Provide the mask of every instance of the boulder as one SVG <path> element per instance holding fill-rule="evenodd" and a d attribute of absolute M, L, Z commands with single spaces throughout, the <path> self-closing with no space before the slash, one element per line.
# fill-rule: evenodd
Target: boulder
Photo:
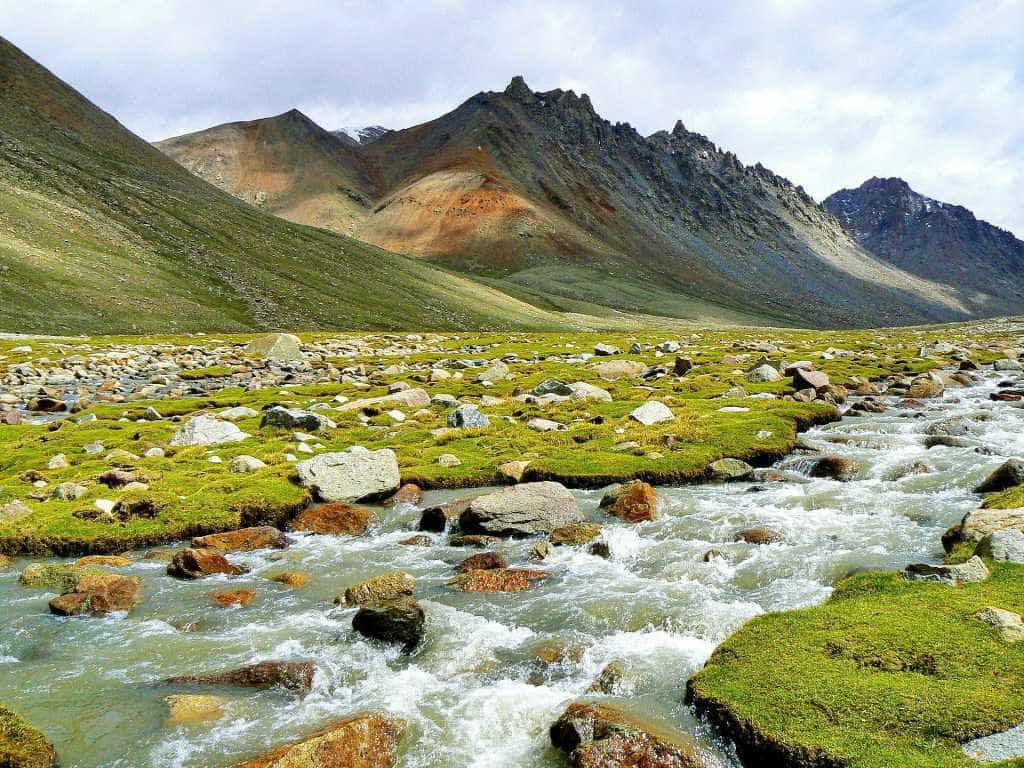
<path fill-rule="evenodd" d="M 712 462 L 709 466 L 709 470 L 713 479 L 719 481 L 745 481 L 753 478 L 754 474 L 754 468 L 746 462 L 733 458 L 724 458 Z"/>
<path fill-rule="evenodd" d="M 594 346 L 594 354 L 597 356 L 612 356 L 621 354 L 621 349 L 613 345 L 603 343 L 599 343 Z"/>
<path fill-rule="evenodd" d="M 106 573 L 85 575 L 78 579 L 72 590 L 50 600 L 49 607 L 52 613 L 65 616 L 86 614 L 101 615 L 116 611 L 129 611 L 140 602 L 143 583 L 141 578 Z"/>
<path fill-rule="evenodd" d="M 246 455 L 241 455 L 233 458 L 229 465 L 229 471 L 238 474 L 251 474 L 257 472 L 267 466 L 264 462 L 252 456 Z"/>
<path fill-rule="evenodd" d="M 206 674 L 178 676 L 166 679 L 165 683 L 175 685 L 227 685 L 246 688 L 263 689 L 278 687 L 297 692 L 306 693 L 311 689 L 314 674 L 316 670 L 314 663 L 307 661 L 285 661 L 269 660 L 222 672 Z"/>
<path fill-rule="evenodd" d="M 425 390 L 418 388 L 411 388 L 381 396 L 361 399 L 342 404 L 336 407 L 337 412 L 363 411 L 367 408 L 378 408 L 382 406 L 390 406 L 394 405 L 412 408 L 425 408 L 431 404 L 431 398 Z"/>
<path fill-rule="evenodd" d="M 300 571 L 285 571 L 273 576 L 272 580 L 285 586 L 292 588 L 300 588 L 308 584 L 310 578 L 307 574 Z"/>
<path fill-rule="evenodd" d="M 559 483 L 546 481 L 516 485 L 474 498 L 460 517 L 460 525 L 464 532 L 500 536 L 528 536 L 548 533 L 561 526 L 576 522 L 583 522 L 585 517 L 571 492 Z"/>
<path fill-rule="evenodd" d="M 1004 640 L 1012 643 L 1024 639 L 1024 622 L 1020 614 L 995 607 L 987 607 L 973 614 L 974 618 L 996 628 Z"/>
<path fill-rule="evenodd" d="M 529 588 L 533 582 L 545 579 L 551 575 L 547 572 L 529 569 L 506 568 L 483 570 L 471 570 L 458 575 L 449 582 L 450 585 L 464 592 L 494 593 L 505 592 L 518 592 Z"/>
<path fill-rule="evenodd" d="M 768 364 L 764 364 L 755 368 L 748 373 L 746 377 L 748 382 L 757 383 L 763 383 L 780 381 L 783 377 L 776 368 Z"/>
<path fill-rule="evenodd" d="M 531 462 L 529 461 L 511 461 L 498 465 L 497 469 L 499 473 L 517 483 L 522 481 L 526 471 Z"/>
<path fill-rule="evenodd" d="M 182 694 L 164 697 L 168 710 L 167 724 L 172 727 L 185 724 L 192 724 L 219 719 L 223 713 L 226 701 L 223 697 L 211 695 L 195 694 Z"/>
<path fill-rule="evenodd" d="M 1024 484 L 1024 461 L 1017 459 L 1010 459 L 998 468 L 983 482 L 974 490 L 981 494 L 999 492 L 1015 486 Z"/>
<path fill-rule="evenodd" d="M 601 379 L 612 381 L 622 378 L 635 378 L 641 376 L 647 368 L 642 362 L 627 360 L 609 360 L 595 363 L 590 367 Z"/>
<path fill-rule="evenodd" d="M 632 523 L 655 520 L 656 516 L 657 496 L 653 486 L 643 481 L 635 480 L 611 488 L 601 499 L 600 506 L 607 509 L 609 514 Z"/>
<path fill-rule="evenodd" d="M 798 391 L 806 389 L 811 389 L 816 391 L 821 388 L 828 386 L 830 382 L 829 378 L 824 372 L 803 368 L 794 368 L 791 373 L 794 388 Z"/>
<path fill-rule="evenodd" d="M 353 629 L 365 637 L 393 644 L 401 644 L 404 653 L 411 653 L 421 642 L 424 634 L 425 614 L 412 595 L 403 595 L 360 607 L 354 616 L 352 622 Z"/>
<path fill-rule="evenodd" d="M 117 555 L 90 555 L 82 557 L 75 561 L 74 566 L 85 566 L 90 565 L 107 567 L 112 568 L 121 568 L 130 566 L 132 562 L 129 558 Z"/>
<path fill-rule="evenodd" d="M 447 415 L 447 425 L 451 428 L 467 429 L 476 428 L 482 428 L 490 426 L 490 420 L 479 409 L 471 405 L 461 405 Z"/>
<path fill-rule="evenodd" d="M 312 489 L 322 501 L 333 502 L 378 498 L 394 492 L 400 485 L 400 474 L 396 454 L 389 449 L 370 451 L 364 449 L 356 450 L 352 448 L 344 452 L 326 453 L 298 463 L 296 467 L 300 481 L 304 487 Z"/>
<path fill-rule="evenodd" d="M 578 702 L 570 705 L 550 729 L 551 744 L 565 754 L 573 768 L 701 768 L 705 765 L 687 736 L 671 731 L 668 727 L 646 722 L 641 718 L 606 704 Z"/>
<path fill-rule="evenodd" d="M 570 393 L 569 397 L 571 401 L 578 402 L 596 401 L 601 402 L 612 402 L 612 395 L 607 390 L 588 383 L 583 381 L 573 383 L 568 386 Z"/>
<path fill-rule="evenodd" d="M 405 483 L 391 496 L 387 499 L 387 503 L 392 506 L 406 504 L 415 506 L 421 504 L 423 500 L 423 492 L 421 488 L 414 483 Z"/>
<path fill-rule="evenodd" d="M 210 549 L 204 549 L 186 548 L 175 553 L 167 569 L 168 575 L 184 579 L 196 579 L 215 574 L 239 575 L 245 572 L 244 568 L 232 565 L 217 551 Z"/>
<path fill-rule="evenodd" d="M 510 373 L 508 365 L 501 361 L 497 361 L 480 373 L 477 379 L 480 382 L 492 383 L 506 379 Z"/>
<path fill-rule="evenodd" d="M 26 567 L 19 577 L 19 582 L 22 586 L 62 593 L 73 591 L 79 580 L 87 576 L 101 576 L 110 575 L 109 571 L 95 566 L 85 565 L 74 565 L 59 563 L 32 563 Z"/>
<path fill-rule="evenodd" d="M 938 581 L 954 585 L 969 583 L 978 583 L 986 580 L 990 574 L 988 569 L 979 556 L 973 556 L 963 564 L 950 565 L 910 564 L 905 569 L 904 574 L 907 579 L 917 580 Z"/>
<path fill-rule="evenodd" d="M 630 418 L 645 426 L 650 426 L 655 424 L 673 420 L 675 417 L 673 413 L 664 403 L 654 400 L 650 400 L 633 410 L 630 414 Z"/>
<path fill-rule="evenodd" d="M 939 376 L 929 373 L 913 379 L 909 387 L 905 393 L 905 397 L 913 399 L 922 399 L 942 396 L 945 388 L 943 381 Z"/>
<path fill-rule="evenodd" d="M 173 447 L 207 446 L 238 442 L 246 439 L 250 436 L 243 432 L 234 424 L 204 415 L 198 415 L 191 419 L 173 435 L 169 443 Z"/>
<path fill-rule="evenodd" d="M 324 416 L 313 412 L 295 409 L 290 409 L 280 406 L 275 406 L 265 411 L 260 424 L 261 428 L 276 428 L 308 431 L 312 432 L 336 427 L 336 423 Z"/>
<path fill-rule="evenodd" d="M 539 397 L 546 395 L 556 395 L 562 397 L 568 397 L 573 394 L 573 390 L 571 386 L 557 379 L 546 379 L 539 384 L 532 390 L 532 394 Z"/>
<path fill-rule="evenodd" d="M 365 533 L 373 516 L 373 512 L 369 509 L 344 503 L 327 503 L 308 507 L 298 514 L 287 526 L 289 531 L 322 534 L 356 536 Z"/>
<path fill-rule="evenodd" d="M 947 533 L 943 540 L 948 550 L 954 544 L 960 541 L 968 541 L 979 542 L 988 535 L 1000 531 L 1014 529 L 1024 532 L 1024 508 L 1017 509 L 979 509 L 968 513 L 963 519 L 960 525 L 956 526 Z"/>
<path fill-rule="evenodd" d="M 418 531 L 444 532 L 448 526 L 454 526 L 458 524 L 461 514 L 466 510 L 473 499 L 468 498 L 460 500 L 456 500 L 428 508 L 423 511 L 418 525 Z"/>
<path fill-rule="evenodd" d="M 581 546 L 590 542 L 601 534 L 602 527 L 599 523 L 581 522 L 571 524 L 557 528 L 551 532 L 549 539 L 550 544 L 556 546 Z"/>
<path fill-rule="evenodd" d="M 336 604 L 349 605 L 366 605 L 415 594 L 416 580 L 414 576 L 404 571 L 392 571 L 370 578 L 348 587 L 343 595 L 335 599 Z"/>
<path fill-rule="evenodd" d="M 267 548 L 273 548 L 282 549 L 287 547 L 289 543 L 287 537 L 277 528 L 270 526 L 258 526 L 245 528 L 227 532 L 196 537 L 191 540 L 191 547 L 195 549 L 213 549 L 223 552 L 250 551 Z"/>
<path fill-rule="evenodd" d="M 484 552 L 469 556 L 455 566 L 455 570 L 459 573 L 463 573 L 474 570 L 486 570 L 504 568 L 508 568 L 508 564 L 507 560 L 503 554 L 499 552 Z"/>
<path fill-rule="evenodd" d="M 1010 528 L 990 533 L 980 540 L 973 554 L 999 562 L 1024 563 L 1024 532 L 1016 528 Z"/>
<path fill-rule="evenodd" d="M 566 429 L 565 425 L 555 421 L 541 418 L 532 418 L 526 422 L 526 427 L 534 431 L 539 432 L 562 431 Z"/>
<path fill-rule="evenodd" d="M 19 500 L 15 500 L 0 505 L 0 525 L 16 523 L 22 520 L 32 514 L 32 510 L 23 502 Z"/>
<path fill-rule="evenodd" d="M 383 714 L 370 713 L 357 715 L 337 722 L 301 740 L 276 748 L 264 756 L 238 764 L 233 768 L 393 768 L 399 740 L 404 726 L 400 721 Z"/>
<path fill-rule="evenodd" d="M 298 362 L 304 359 L 301 349 L 301 340 L 293 334 L 281 333 L 275 333 L 254 340 L 248 343 L 244 349 L 247 354 L 281 362 Z"/>
<path fill-rule="evenodd" d="M 43 734 L 12 711 L 0 705 L 0 766 L 7 768 L 55 768 L 58 764 L 56 750 Z"/>
<path fill-rule="evenodd" d="M 243 406 L 237 406 L 225 410 L 219 413 L 218 418 L 224 420 L 233 422 L 239 420 L 258 417 L 259 413 L 255 410 L 251 408 Z"/>
<path fill-rule="evenodd" d="M 853 480 L 860 473 L 861 468 L 858 462 L 850 458 L 839 456 L 825 456 L 816 461 L 809 473 L 809 477 L 831 479 L 843 482 Z"/>

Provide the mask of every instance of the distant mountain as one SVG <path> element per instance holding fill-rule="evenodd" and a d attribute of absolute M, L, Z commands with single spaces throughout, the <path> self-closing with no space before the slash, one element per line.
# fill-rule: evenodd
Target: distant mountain
<path fill-rule="evenodd" d="M 893 265 L 920 277 L 956 287 L 963 304 L 979 315 L 1016 314 L 1024 310 L 1024 243 L 1008 232 L 978 219 L 964 207 L 937 201 L 916 192 L 900 178 L 871 178 L 855 189 L 843 189 L 828 197 L 823 204 L 864 248 Z"/>
<path fill-rule="evenodd" d="M 320 229 L 295 225 L 245 204 L 202 181 L 138 137 L 4 39 L 0 40 L 0 330 L 53 333 L 104 332 L 167 332 L 277 328 L 503 328 L 559 325 L 560 318 L 448 271 Z M 323 174 L 318 183 L 363 185 L 359 158 L 337 146 L 338 140 L 296 114 L 282 115 L 275 130 L 240 128 L 218 134 L 237 149 L 250 146 L 236 135 L 255 133 L 254 144 L 273 148 L 283 167 L 255 164 L 246 153 L 204 147 L 209 167 L 222 167 L 221 182 L 226 187 L 250 173 L 271 191 L 286 187 L 296 173 L 292 165 L 321 161 L 296 176 Z"/>
<path fill-rule="evenodd" d="M 352 214 L 364 218 L 351 229 L 353 218 L 326 225 L 391 250 L 441 262 L 543 306 L 589 311 L 597 306 L 680 317 L 726 317 L 743 321 L 824 326 L 891 324 L 960 319 L 971 313 L 949 286 L 909 274 L 868 253 L 802 189 L 759 165 L 749 166 L 681 124 L 645 138 L 627 124 L 612 124 L 598 116 L 587 96 L 560 90 L 536 93 L 517 76 L 504 91 L 479 93 L 446 115 L 413 128 L 388 132 L 371 143 L 350 146 L 351 154 L 331 153 L 330 158 L 368 204 Z M 286 187 L 303 190 L 305 207 L 294 201 L 267 209 L 310 223 L 332 219 L 309 211 L 337 194 L 332 177 L 323 173 L 323 183 L 312 186 L 288 182 Z M 174 154 L 190 169 L 198 166 L 199 153 L 179 150 L 188 141 L 201 148 L 216 140 L 202 132 L 178 139 Z M 286 179 L 304 174 L 298 163 L 283 169 Z"/>
<path fill-rule="evenodd" d="M 331 131 L 332 134 L 346 142 L 354 145 L 369 144 L 381 138 L 392 131 L 378 124 L 373 126 L 357 127 L 346 127 Z"/>

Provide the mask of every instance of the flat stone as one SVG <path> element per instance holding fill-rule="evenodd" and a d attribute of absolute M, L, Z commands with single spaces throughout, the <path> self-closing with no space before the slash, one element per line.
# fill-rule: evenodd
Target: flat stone
<path fill-rule="evenodd" d="M 937 581 L 957 585 L 968 583 L 977 583 L 985 581 L 990 575 L 989 571 L 980 557 L 974 556 L 964 563 L 953 565 L 946 565 L 912 564 L 907 566 L 904 572 L 907 579 Z"/>
<path fill-rule="evenodd" d="M 502 536 L 525 536 L 549 533 L 559 526 L 586 520 L 571 492 L 559 483 L 546 481 L 521 484 L 502 489 L 496 492 L 476 497 L 460 516 L 460 525 L 465 532 Z"/>
<path fill-rule="evenodd" d="M 322 729 L 313 735 L 277 748 L 261 757 L 238 764 L 234 768 L 375 768 L 392 768 L 396 759 L 398 745 L 404 726 L 402 722 L 384 714 L 368 713 L 338 721 Z"/>
<path fill-rule="evenodd" d="M 298 514 L 287 526 L 290 531 L 320 534 L 358 536 L 366 532 L 373 514 L 370 509 L 343 503 L 335 502 L 309 507 Z"/>
<path fill-rule="evenodd" d="M 203 415 L 192 417 L 172 438 L 169 443 L 172 447 L 181 447 L 215 445 L 238 442 L 245 440 L 250 436 L 243 432 L 234 424 Z"/>
<path fill-rule="evenodd" d="M 196 549 L 214 549 L 222 552 L 249 551 L 267 548 L 273 548 L 282 549 L 288 547 L 288 541 L 285 535 L 277 528 L 270 526 L 255 526 L 221 533 L 195 537 L 191 541 L 191 546 Z"/>
<path fill-rule="evenodd" d="M 374 451 L 349 449 L 345 452 L 325 453 L 311 459 L 300 462 L 295 466 L 302 485 L 315 491 L 319 498 L 326 502 L 354 501 L 385 496 L 397 490 L 400 485 L 400 474 L 396 454 L 388 448 Z"/>
<path fill-rule="evenodd" d="M 673 420 L 675 417 L 672 411 L 663 403 L 654 400 L 650 400 L 633 410 L 629 417 L 645 426 L 650 426 L 655 424 Z"/>

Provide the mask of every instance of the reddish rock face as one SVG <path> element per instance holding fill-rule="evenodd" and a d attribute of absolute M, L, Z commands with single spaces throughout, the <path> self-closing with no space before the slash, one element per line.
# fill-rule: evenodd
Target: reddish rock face
<path fill-rule="evenodd" d="M 423 493 L 419 486 L 413 483 L 406 483 L 399 488 L 386 502 L 393 506 L 404 504 L 419 505 L 423 499 Z"/>
<path fill-rule="evenodd" d="M 222 555 L 215 550 L 187 548 L 175 553 L 167 569 L 168 575 L 186 579 L 195 579 L 218 573 L 233 575 L 244 573 L 245 569 L 233 565 Z"/>
<path fill-rule="evenodd" d="M 784 537 L 779 533 L 766 528 L 755 527 L 743 530 L 735 534 L 734 541 L 738 542 L 742 541 L 750 544 L 759 545 L 765 545 L 782 541 Z"/>
<path fill-rule="evenodd" d="M 261 757 L 236 765 L 235 768 L 317 768 L 329 766 L 344 766 L 348 768 L 390 768 L 394 763 L 398 742 L 404 726 L 400 721 L 378 713 L 370 713 L 356 716 L 336 723 L 303 740 L 280 747 Z"/>
<path fill-rule="evenodd" d="M 285 535 L 275 527 L 269 526 L 259 526 L 192 538 L 192 548 L 201 549 L 214 549 L 222 552 L 243 551 L 249 551 L 265 548 L 284 548 L 288 546 L 288 541 Z"/>
<path fill-rule="evenodd" d="M 55 614 L 69 616 L 89 613 L 99 615 L 115 611 L 128 611 L 141 602 L 141 595 L 143 580 L 137 577 L 130 577 L 113 574 L 89 574 L 79 578 L 73 590 L 51 600 L 49 604 L 50 610 Z"/>
<path fill-rule="evenodd" d="M 290 531 L 338 535 L 360 535 L 366 532 L 369 522 L 372 517 L 372 510 L 343 503 L 329 503 L 305 509 L 287 526 Z"/>
<path fill-rule="evenodd" d="M 474 570 L 485 570 L 507 568 L 508 562 L 503 554 L 496 552 L 482 552 L 468 557 L 456 566 L 455 570 L 460 573 L 463 573 Z"/>
<path fill-rule="evenodd" d="M 217 604 L 223 607 L 238 606 L 245 606 L 252 602 L 257 593 L 251 589 L 241 588 L 239 589 L 221 591 L 213 594 L 213 598 Z"/>
<path fill-rule="evenodd" d="M 451 580 L 450 584 L 464 592 L 481 592 L 490 593 L 523 591 L 531 586 L 533 582 L 550 577 L 550 572 L 528 569 L 506 568 L 496 569 L 467 571 Z"/>
<path fill-rule="evenodd" d="M 623 485 L 617 497 L 607 510 L 612 515 L 632 523 L 655 520 L 656 516 L 657 496 L 653 487 L 648 483 L 641 481 L 632 481 Z"/>

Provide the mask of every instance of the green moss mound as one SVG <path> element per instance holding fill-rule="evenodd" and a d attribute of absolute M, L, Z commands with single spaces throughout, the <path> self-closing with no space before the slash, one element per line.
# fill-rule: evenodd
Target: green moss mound
<path fill-rule="evenodd" d="M 56 764 L 56 753 L 54 748 L 42 733 L 31 726 L 9 709 L 0 705 L 0 768 L 50 768 Z"/>
<path fill-rule="evenodd" d="M 977 765 L 960 750 L 962 742 L 1006 730 L 1024 721 L 1024 643 L 1008 644 L 994 628 L 972 617 L 988 605 L 1024 613 L 1024 566 L 992 565 L 993 574 L 987 582 L 957 587 L 904 580 L 900 574 L 860 574 L 841 583 L 829 601 L 815 608 L 756 617 L 716 649 L 705 668 L 688 682 L 687 699 L 737 743 L 739 752 L 749 765 L 862 768 L 947 768 Z M 1021 766 L 1024 759 L 989 765 Z"/>

